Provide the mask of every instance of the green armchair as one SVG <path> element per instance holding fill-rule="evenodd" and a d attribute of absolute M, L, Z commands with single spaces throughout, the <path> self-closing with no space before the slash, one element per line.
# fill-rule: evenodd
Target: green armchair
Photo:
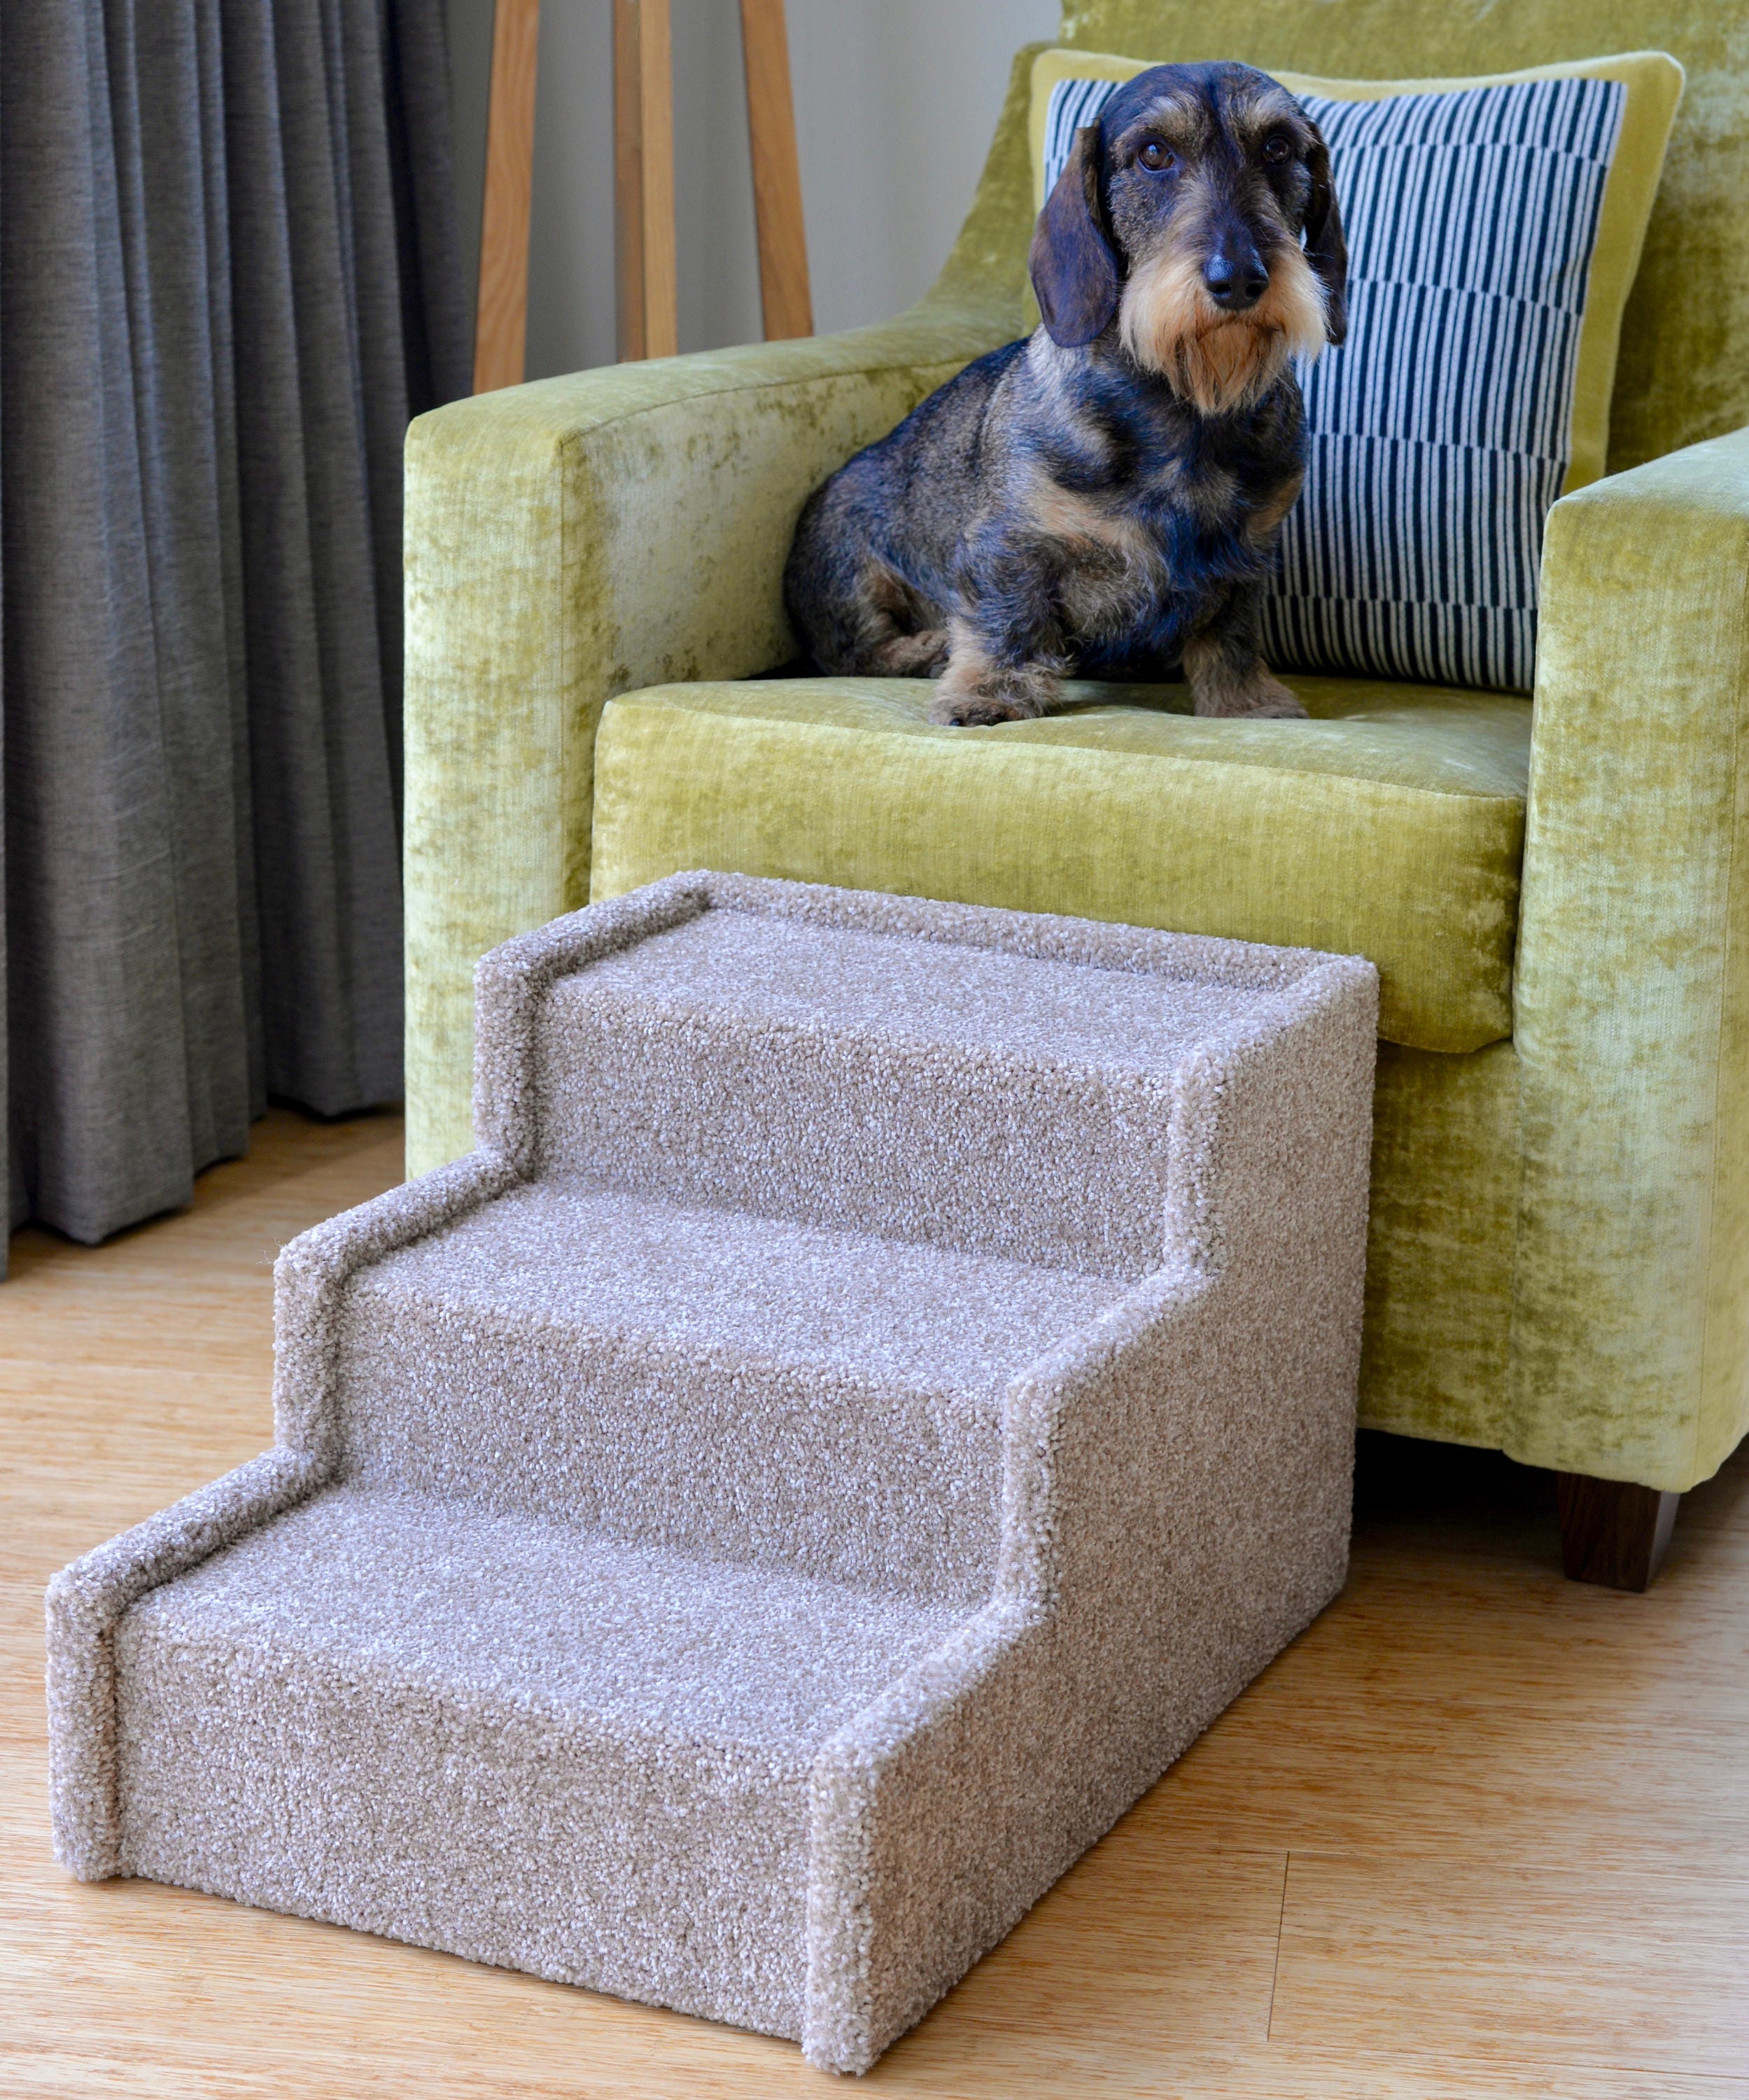
<path fill-rule="evenodd" d="M 792 656 L 779 580 L 795 516 L 810 488 L 965 362 L 1030 326 L 1024 267 L 1032 213 L 1023 53 L 974 207 L 937 286 L 897 321 L 832 337 L 597 370 L 456 403 L 414 423 L 408 443 L 407 871 L 409 1167 L 420 1172 L 469 1149 L 473 963 L 508 935 L 678 868 L 702 865 L 1365 953 L 1381 968 L 1382 1004 L 1362 1420 L 1375 1427 L 1499 1449 L 1562 1474 L 1571 1572 L 1643 1582 L 1680 1493 L 1716 1470 L 1749 1426 L 1749 224 L 1742 208 L 1749 104 L 1747 0 L 1233 0 L 1211 49 L 1209 11 L 1187 0 L 1069 0 L 1063 42 L 1158 59 L 1224 56 L 1323 75 L 1460 76 L 1634 47 L 1672 50 L 1690 77 L 1623 338 L 1608 476 L 1558 503 L 1546 532 L 1535 698 L 1292 675 L 1307 722 L 1201 722 L 1172 689 L 1083 688 L 1064 716 L 968 732 L 932 727 L 918 683 L 761 677 Z"/>

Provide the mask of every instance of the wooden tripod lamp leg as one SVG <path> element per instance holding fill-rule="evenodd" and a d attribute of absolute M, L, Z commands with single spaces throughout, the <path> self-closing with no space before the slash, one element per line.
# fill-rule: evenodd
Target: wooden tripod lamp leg
<path fill-rule="evenodd" d="M 741 17 L 765 338 L 771 341 L 808 336 L 813 332 L 784 0 L 741 0 Z"/>
<path fill-rule="evenodd" d="M 496 0 L 473 389 L 478 393 L 522 383 L 525 368 L 530 218 L 540 0 Z"/>
<path fill-rule="evenodd" d="M 624 360 L 675 355 L 678 349 L 670 12 L 669 0 L 614 0 L 616 226 L 620 357 Z"/>
<path fill-rule="evenodd" d="M 678 348 L 670 0 L 614 0 L 616 218 L 620 357 L 628 360 L 674 355 Z M 525 369 L 529 245 L 540 0 L 496 0 L 474 383 L 476 393 L 522 383 Z M 813 321 L 783 0 L 740 0 L 765 338 L 772 341 L 811 334 Z"/>

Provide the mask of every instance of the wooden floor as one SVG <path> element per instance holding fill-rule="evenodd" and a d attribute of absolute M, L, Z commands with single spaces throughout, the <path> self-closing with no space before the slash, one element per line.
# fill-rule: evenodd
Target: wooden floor
<path fill-rule="evenodd" d="M 1749 1471 L 1741 1459 L 1685 1503 L 1665 1573 L 1645 1598 L 1565 1585 L 1545 1482 L 1490 1458 L 1368 1439 L 1352 1582 L 1343 1598 L 867 2081 L 892 2095 L 1246 2095 L 1249 2100 L 1466 2100 L 1488 2094 L 1555 2100 L 1749 2100 Z M 93 1251 L 22 1233 L 0 1295 L 0 2093 L 222 2100 L 222 2096 L 780 2096 L 828 2089 L 791 2046 L 142 1882 L 79 1886 L 52 1865 L 46 1825 L 39 1593 L 56 1565 L 260 1449 L 269 1440 L 270 1260 L 286 1237 L 398 1176 L 400 1129 L 388 1119 L 317 1127 L 277 1114 L 260 1127 L 251 1158 L 205 1176 L 194 1209 Z"/>

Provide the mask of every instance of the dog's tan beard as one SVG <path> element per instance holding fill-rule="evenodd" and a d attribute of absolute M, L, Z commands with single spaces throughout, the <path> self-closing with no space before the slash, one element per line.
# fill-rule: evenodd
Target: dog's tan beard
<path fill-rule="evenodd" d="M 1203 281 L 1200 258 L 1183 249 L 1172 249 L 1139 266 L 1126 285 L 1120 304 L 1119 333 L 1124 348 L 1139 366 L 1158 373 L 1205 416 L 1229 412 L 1253 404 L 1274 384 L 1293 354 L 1315 360 L 1326 341 L 1323 289 L 1300 248 L 1288 245 L 1273 258 L 1268 288 L 1256 306 L 1245 315 L 1227 315 L 1214 303 Z"/>

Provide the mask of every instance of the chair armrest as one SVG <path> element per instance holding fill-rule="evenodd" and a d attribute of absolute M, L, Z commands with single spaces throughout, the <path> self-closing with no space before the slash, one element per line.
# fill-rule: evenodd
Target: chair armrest
<path fill-rule="evenodd" d="M 1681 1491 L 1712 1473 L 1749 1425 L 1749 430 L 1595 483 L 1554 506 L 1544 538 L 1530 793 L 1515 992 L 1515 1043 L 1522 1074 L 1523 1154 L 1508 1451 L 1540 1465 L 1596 1472 L 1601 1449 L 1613 1476 Z"/>
<path fill-rule="evenodd" d="M 406 806 L 408 1162 L 416 1174 L 469 1150 L 473 964 L 488 948 L 588 901 L 594 737 L 601 705 L 615 693 L 670 679 L 739 677 L 775 666 L 793 653 L 781 605 L 781 576 L 797 514 L 810 488 L 974 356 L 1032 328 L 1026 241 L 1033 216 L 1027 119 L 1034 45 L 1015 54 L 1006 104 L 973 205 L 938 283 L 922 304 L 892 323 L 845 334 L 601 369 L 453 404 L 412 426 L 407 452 Z"/>
<path fill-rule="evenodd" d="M 607 368 L 461 401 L 421 417 L 408 434 L 408 1158 L 416 1172 L 465 1152 L 474 960 L 502 940 L 587 903 L 595 730 L 607 699 L 673 678 L 747 678 L 795 653 L 783 611 L 783 561 L 808 492 L 972 358 L 1013 335 L 1019 319 L 1002 300 L 932 300 L 896 322 L 838 335 Z"/>
<path fill-rule="evenodd" d="M 416 1172 L 469 1149 L 466 1096 L 474 960 L 501 941 L 588 902 L 594 735 L 602 705 L 616 693 L 671 680 L 741 677 L 776 666 L 794 652 L 782 604 L 782 572 L 800 505 L 822 479 L 975 355 L 1015 334 L 1021 317 L 1011 299 L 935 297 L 897 321 L 845 334 L 605 368 L 493 393 L 438 409 L 411 426 L 406 457 L 406 872 L 410 1169 Z"/>

